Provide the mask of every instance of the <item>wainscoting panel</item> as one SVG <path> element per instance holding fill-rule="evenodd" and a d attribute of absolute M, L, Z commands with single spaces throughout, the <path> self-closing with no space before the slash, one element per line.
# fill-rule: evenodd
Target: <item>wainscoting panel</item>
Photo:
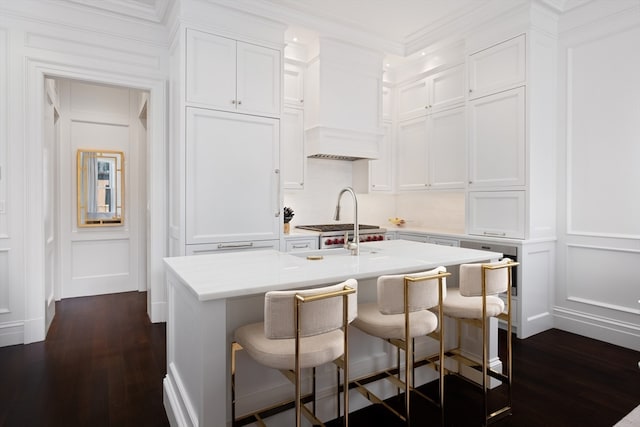
<path fill-rule="evenodd" d="M 0 315 L 2 314 L 11 313 L 10 304 L 10 292 L 9 265 L 9 249 L 0 249 Z"/>
<path fill-rule="evenodd" d="M 638 277 L 640 277 L 640 251 L 636 250 L 619 249 L 582 245 L 567 245 L 567 264 L 566 291 L 568 300 L 623 312 L 640 314 L 638 307 Z"/>
<path fill-rule="evenodd" d="M 8 237 L 7 218 L 6 209 L 7 211 L 7 202 L 8 196 L 7 185 L 8 169 L 7 171 L 8 148 L 7 121 L 7 116 L 8 112 L 7 105 L 7 78 L 9 70 L 8 50 L 7 49 L 7 32 L 5 28 L 0 28 L 0 239 Z"/>
<path fill-rule="evenodd" d="M 125 240 L 99 240 L 72 242 L 71 249 L 71 284 L 63 284 L 64 297 L 70 297 L 130 291 L 137 290 L 136 283 L 131 284 L 130 275 L 130 268 L 129 239 Z"/>

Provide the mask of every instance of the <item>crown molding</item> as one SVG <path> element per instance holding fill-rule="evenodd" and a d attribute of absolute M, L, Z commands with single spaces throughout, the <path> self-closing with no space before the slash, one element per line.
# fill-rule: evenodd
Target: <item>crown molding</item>
<path fill-rule="evenodd" d="M 131 0 L 58 0 L 82 5 L 110 12 L 118 15 L 131 17 L 159 24 L 165 24 L 169 8 L 169 4 L 170 0 L 155 0 L 152 5 L 147 3 Z"/>

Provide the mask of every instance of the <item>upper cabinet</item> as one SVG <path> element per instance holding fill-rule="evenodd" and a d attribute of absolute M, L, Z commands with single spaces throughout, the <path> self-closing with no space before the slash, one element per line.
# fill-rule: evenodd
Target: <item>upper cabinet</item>
<path fill-rule="evenodd" d="M 466 123 L 465 106 L 440 111 L 424 116 L 399 122 L 397 133 L 397 151 L 398 161 L 397 174 L 398 190 L 453 189 L 464 189 L 466 179 Z"/>
<path fill-rule="evenodd" d="M 460 65 L 444 70 L 419 80 L 399 85 L 397 89 L 397 98 L 398 120 L 404 120 L 443 110 L 459 104 L 463 104 L 465 99 L 464 92 L 465 88 L 464 79 L 464 65 Z"/>
<path fill-rule="evenodd" d="M 521 186 L 525 185 L 525 141 L 526 137 L 525 128 L 525 87 L 517 88 L 478 98 L 469 101 L 469 188 L 488 187 Z"/>
<path fill-rule="evenodd" d="M 187 33 L 186 54 L 187 69 L 186 82 L 186 101 L 188 105 L 193 106 L 274 117 L 280 117 L 281 79 L 281 51 L 231 39 L 195 30 L 189 29 Z"/>
<path fill-rule="evenodd" d="M 299 108 L 293 108 L 286 106 L 283 110 L 283 114 L 281 120 L 281 145 L 282 173 L 283 189 L 291 189 L 300 190 L 304 189 L 304 174 L 306 159 L 304 152 L 304 110 Z"/>
<path fill-rule="evenodd" d="M 468 63 L 469 87 L 469 99 L 476 98 L 524 84 L 526 80 L 526 64 L 525 55 L 526 47 L 524 34 L 518 36 L 474 53 L 469 56 Z"/>
<path fill-rule="evenodd" d="M 302 108 L 304 105 L 304 66 L 285 60 L 283 77 L 284 79 L 284 102 L 285 104 L 295 108 Z"/>

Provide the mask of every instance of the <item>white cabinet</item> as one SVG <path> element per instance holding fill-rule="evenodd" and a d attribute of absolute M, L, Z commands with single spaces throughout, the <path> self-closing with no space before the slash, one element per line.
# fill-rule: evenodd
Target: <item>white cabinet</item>
<path fill-rule="evenodd" d="M 448 189 L 459 189 L 465 187 L 466 175 L 466 125 L 465 106 L 447 110 L 443 110 L 424 116 L 400 122 L 398 126 L 397 151 L 398 159 L 397 164 L 398 190 Z"/>
<path fill-rule="evenodd" d="M 525 140 L 526 136 L 525 123 L 526 118 L 525 107 L 525 87 L 520 87 L 469 101 L 469 154 L 470 158 L 469 167 L 469 188 L 486 187 L 520 186 L 525 185 Z"/>
<path fill-rule="evenodd" d="M 290 252 L 310 250 L 314 250 L 318 249 L 318 237 L 306 237 L 302 238 L 294 237 L 296 238 L 289 237 L 285 237 L 285 247 L 286 252 Z"/>
<path fill-rule="evenodd" d="M 185 217 L 186 245 L 279 240 L 281 226 L 279 194 L 280 179 L 279 168 L 279 120 L 275 119 L 197 108 L 186 108 L 185 192 Z"/>
<path fill-rule="evenodd" d="M 187 105 L 276 117 L 280 116 L 281 82 L 281 51 L 189 29 L 186 38 L 186 101 Z"/>
<path fill-rule="evenodd" d="M 521 239 L 525 238 L 525 191 L 470 191 L 468 195 L 467 234 L 495 237 L 516 238 Z"/>
<path fill-rule="evenodd" d="M 304 189 L 304 175 L 306 158 L 304 151 L 304 110 L 297 108 L 285 107 L 281 118 L 282 130 L 281 148 L 282 156 L 282 177 L 284 189 Z"/>
<path fill-rule="evenodd" d="M 426 234 L 412 232 L 408 232 L 398 231 L 397 234 L 397 239 L 404 240 L 426 243 L 428 242 L 429 238 Z"/>
<path fill-rule="evenodd" d="M 525 34 L 513 38 L 494 45 L 469 55 L 468 62 L 469 88 L 469 99 L 475 98 L 525 84 L 526 78 L 526 43 Z"/>
<path fill-rule="evenodd" d="M 382 119 L 388 121 L 392 120 L 392 91 L 391 87 L 387 84 L 383 83 L 382 90 Z"/>
<path fill-rule="evenodd" d="M 262 241 L 248 241 L 226 242 L 192 245 L 187 245 L 186 251 L 185 255 L 202 255 L 216 253 L 232 252 L 270 249 L 279 250 L 280 246 L 278 240 L 266 240 Z"/>
<path fill-rule="evenodd" d="M 289 61 L 285 59 L 283 75 L 284 83 L 284 103 L 293 107 L 300 108 L 304 106 L 304 67 L 296 63 Z"/>
<path fill-rule="evenodd" d="M 398 120 L 403 120 L 448 108 L 464 102 L 464 92 L 465 88 L 464 79 L 464 65 L 459 65 L 429 76 L 420 80 L 403 84 L 398 87 L 397 96 Z"/>
<path fill-rule="evenodd" d="M 393 164 L 394 159 L 393 152 L 394 147 L 392 134 L 393 130 L 391 123 L 383 123 L 384 135 L 377 160 L 358 160 L 353 163 L 353 188 L 358 192 L 389 192 L 393 191 L 393 173 L 394 169 Z"/>

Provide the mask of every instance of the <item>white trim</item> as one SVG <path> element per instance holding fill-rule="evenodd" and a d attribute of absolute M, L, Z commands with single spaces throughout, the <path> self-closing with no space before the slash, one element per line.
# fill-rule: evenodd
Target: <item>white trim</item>
<path fill-rule="evenodd" d="M 25 269 L 25 343 L 44 340 L 45 336 L 44 295 L 44 280 L 42 276 L 44 261 L 44 246 L 43 213 L 41 208 L 42 194 L 42 172 L 40 166 L 42 162 L 42 120 L 36 119 L 42 116 L 45 85 L 41 83 L 48 76 L 88 81 L 128 87 L 150 91 L 149 141 L 148 174 L 151 190 L 148 196 L 150 208 L 149 225 L 152 252 L 148 254 L 150 269 L 147 273 L 150 279 L 151 304 L 147 308 L 151 319 L 163 318 L 166 314 L 152 313 L 155 308 L 164 308 L 163 304 L 157 305 L 152 302 L 166 302 L 166 293 L 164 285 L 164 269 L 162 258 L 167 255 L 166 198 L 166 116 L 167 96 L 166 80 L 157 78 L 139 77 L 90 69 L 72 65 L 62 65 L 44 60 L 27 57 L 25 59 L 25 119 L 24 123 L 25 141 L 25 157 L 34 160 L 26 163 L 24 174 L 26 184 L 25 195 L 25 224 L 25 259 L 29 259 L 30 268 Z"/>

